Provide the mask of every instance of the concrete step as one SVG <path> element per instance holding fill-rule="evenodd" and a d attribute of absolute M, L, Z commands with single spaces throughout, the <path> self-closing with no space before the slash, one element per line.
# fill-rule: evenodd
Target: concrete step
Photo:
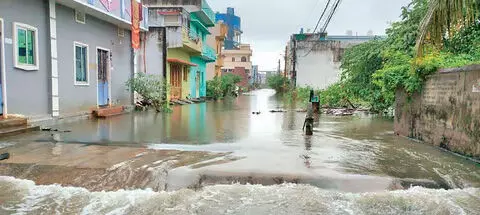
<path fill-rule="evenodd" d="M 0 137 L 15 135 L 32 131 L 39 131 L 41 127 L 37 126 L 30 126 L 24 125 L 22 126 L 18 126 L 3 128 L 0 129 Z"/>
<path fill-rule="evenodd" d="M 194 102 L 186 99 L 180 99 L 180 101 L 190 104 L 194 104 Z"/>
<path fill-rule="evenodd" d="M 92 114 L 96 117 L 101 118 L 105 118 L 113 116 L 120 115 L 125 113 L 124 108 L 123 106 L 115 106 L 113 107 L 105 107 L 96 109 L 92 111 Z"/>
<path fill-rule="evenodd" d="M 10 117 L 5 119 L 4 118 L 0 118 L 0 129 L 16 127 L 21 126 L 26 126 L 27 124 L 27 119 L 25 118 L 14 117 Z"/>
<path fill-rule="evenodd" d="M 179 100 L 172 100 L 171 102 L 176 103 L 174 104 L 185 105 L 190 104 Z"/>

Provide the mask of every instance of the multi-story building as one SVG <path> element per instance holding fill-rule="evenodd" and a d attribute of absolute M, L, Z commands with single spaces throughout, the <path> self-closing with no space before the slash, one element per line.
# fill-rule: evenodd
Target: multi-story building
<path fill-rule="evenodd" d="M 226 36 L 224 48 L 228 50 L 233 49 L 237 49 L 241 43 L 241 36 L 243 32 L 242 33 L 241 26 L 241 18 L 235 15 L 235 11 L 234 8 L 233 8 L 228 7 L 226 13 L 217 13 L 216 15 L 216 19 L 217 21 L 221 21 L 225 24 L 227 25 L 228 29 L 227 38 Z"/>
<path fill-rule="evenodd" d="M 1 81 L 0 114 L 19 114 L 38 119 L 43 118 L 74 115 L 88 112 L 93 108 L 108 106 L 132 105 L 133 93 L 126 90 L 125 83 L 133 74 L 136 69 L 134 61 L 135 57 L 132 50 L 132 39 L 131 35 L 132 15 L 131 10 L 146 13 L 146 7 L 132 8 L 132 1 L 124 0 L 1 0 L 0 5 L 0 73 Z M 143 19 L 140 24 L 141 30 L 146 31 L 147 19 Z"/>
<path fill-rule="evenodd" d="M 206 39 L 208 34 L 210 34 L 208 27 L 213 27 L 215 19 L 213 11 L 205 0 L 180 0 L 176 1 L 164 0 L 147 0 L 146 4 L 149 8 L 149 19 L 151 21 L 149 34 L 154 38 L 147 49 L 158 49 L 158 47 L 154 44 L 163 27 L 166 33 L 167 56 L 166 75 L 167 81 L 170 85 L 170 90 L 169 97 L 173 99 L 206 97 L 206 63 L 216 61 L 216 54 L 214 49 L 207 44 Z"/>
<path fill-rule="evenodd" d="M 325 34 L 305 34 L 301 33 L 292 35 L 286 47 L 285 59 L 285 75 L 291 79 L 294 86 L 299 86 L 304 87 L 309 86 L 318 89 L 323 89 L 340 80 L 341 71 L 340 66 L 342 57 L 346 48 L 377 38 L 373 36 L 329 36 Z"/>
<path fill-rule="evenodd" d="M 252 74 L 250 78 L 250 82 L 248 82 L 252 85 L 260 84 L 259 83 L 258 66 L 259 65 L 254 65 L 252 66 L 252 70 L 251 74 Z"/>
<path fill-rule="evenodd" d="M 222 68 L 222 72 L 233 72 L 233 70 L 237 67 L 242 67 L 244 68 L 246 73 L 247 73 L 247 77 L 251 77 L 252 66 L 251 57 L 253 52 L 249 44 L 241 44 L 238 49 L 229 49 L 231 50 L 224 49 L 223 52 L 224 61 L 224 65 Z M 247 82 L 248 84 L 248 79 Z"/>
<path fill-rule="evenodd" d="M 221 69 L 224 65 L 223 52 L 222 50 L 224 45 L 224 41 L 226 37 L 228 28 L 222 21 L 220 21 L 215 24 L 215 27 L 211 28 L 210 29 L 211 34 L 207 36 L 207 42 L 210 46 L 215 48 L 217 54 L 217 58 L 215 62 L 207 64 L 207 80 L 211 80 L 212 79 L 216 76 L 221 76 Z"/>

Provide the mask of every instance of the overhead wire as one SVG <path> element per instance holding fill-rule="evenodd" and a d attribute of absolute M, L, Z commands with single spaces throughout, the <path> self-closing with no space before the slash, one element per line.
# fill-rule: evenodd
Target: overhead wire
<path fill-rule="evenodd" d="M 337 10 L 341 0 L 336 0 L 336 1 L 329 12 L 329 14 L 323 26 L 320 30 L 321 30 L 320 33 L 324 33 L 330 22 L 333 16 Z M 327 4 L 323 11 L 321 16 L 317 22 L 317 27 L 316 25 L 314 32 L 313 30 L 313 34 L 315 34 L 317 28 L 330 4 L 331 0 L 328 0 Z M 306 54 L 301 57 L 305 57 L 307 56 L 312 52 L 314 48 L 312 47 Z"/>

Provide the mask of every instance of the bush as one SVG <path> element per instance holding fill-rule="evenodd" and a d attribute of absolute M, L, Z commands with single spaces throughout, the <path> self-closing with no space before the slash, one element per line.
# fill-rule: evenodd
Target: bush
<path fill-rule="evenodd" d="M 223 97 L 235 95 L 236 85 L 237 84 L 241 82 L 241 77 L 237 75 L 229 73 L 225 74 L 224 74 L 220 77 L 217 76 L 212 80 L 207 81 L 207 96 L 216 99 L 223 98 Z"/>
<path fill-rule="evenodd" d="M 288 90 L 289 88 L 289 79 L 280 74 L 276 74 L 276 75 L 269 76 L 267 79 L 267 86 L 277 91 L 278 92 L 284 92 Z"/>
<path fill-rule="evenodd" d="M 132 91 L 136 92 L 143 99 L 142 104 L 146 106 L 151 106 L 158 112 L 166 112 L 170 111 L 167 103 L 166 92 L 168 92 L 168 87 L 163 80 L 163 77 L 160 75 L 154 75 L 150 74 L 138 73 L 136 77 L 129 79 L 126 83 L 127 88 Z"/>

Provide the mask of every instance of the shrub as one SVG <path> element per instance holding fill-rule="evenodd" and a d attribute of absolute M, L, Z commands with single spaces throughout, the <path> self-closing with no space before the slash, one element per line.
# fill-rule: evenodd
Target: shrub
<path fill-rule="evenodd" d="M 222 98 L 226 96 L 231 96 L 235 94 L 236 86 L 240 81 L 241 83 L 241 77 L 237 75 L 229 73 L 225 73 L 227 74 L 224 74 L 220 77 L 217 76 L 212 80 L 207 81 L 207 96 L 216 99 Z"/>
<path fill-rule="evenodd" d="M 161 75 L 154 75 L 150 74 L 138 73 L 137 76 L 130 79 L 125 83 L 128 89 L 137 93 L 143 99 L 142 104 L 147 106 L 151 106 L 158 112 L 166 112 L 170 111 L 167 103 L 166 92 L 168 92 L 168 87 L 165 83 Z"/>

